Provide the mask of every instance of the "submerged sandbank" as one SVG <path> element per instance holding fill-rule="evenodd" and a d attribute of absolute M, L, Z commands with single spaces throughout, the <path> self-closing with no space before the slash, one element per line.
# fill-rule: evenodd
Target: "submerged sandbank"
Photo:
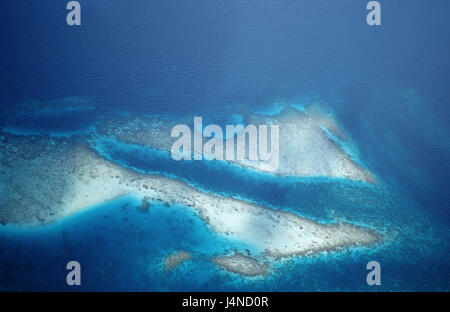
<path fill-rule="evenodd" d="M 191 259 L 192 255 L 189 253 L 185 251 L 179 251 L 171 254 L 164 259 L 164 266 L 166 270 L 171 270 L 180 264 Z"/>
<path fill-rule="evenodd" d="M 0 223 L 35 224 L 48 223 L 86 208 L 128 194 L 136 195 L 149 201 L 159 201 L 171 205 L 175 204 L 192 207 L 198 214 L 216 233 L 238 239 L 253 246 L 259 252 L 275 258 L 312 253 L 349 247 L 374 244 L 381 238 L 379 234 L 367 228 L 353 225 L 349 223 L 323 224 L 289 213 L 275 210 L 241 200 L 200 191 L 183 182 L 156 175 L 146 175 L 119 166 L 97 155 L 85 142 L 72 139 L 54 139 L 47 137 L 36 137 L 19 136 L 0 133 Z"/>
<path fill-rule="evenodd" d="M 343 178 L 350 180 L 361 181 L 370 183 L 375 181 L 375 177 L 352 156 L 329 135 L 336 137 L 344 144 L 349 143 L 347 137 L 333 117 L 322 112 L 316 106 L 312 106 L 307 113 L 291 108 L 283 109 L 280 114 L 267 116 L 268 115 L 248 114 L 245 118 L 245 124 L 262 125 L 279 125 L 279 164 L 277 168 L 272 168 L 267 161 L 253 160 L 234 160 L 229 163 L 271 174 L 282 176 L 317 177 Z M 96 126 L 98 134 L 115 139 L 121 142 L 145 146 L 164 151 L 170 154 L 171 147 L 175 139 L 170 136 L 172 127 L 178 124 L 184 124 L 193 126 L 193 116 L 180 118 L 176 120 L 154 116 L 130 116 L 117 116 L 106 118 Z M 193 144 L 193 154 L 202 154 L 202 151 L 196 150 Z M 236 140 L 232 137 L 225 140 L 223 146 L 226 146 L 226 141 Z M 207 142 L 207 138 L 203 138 L 203 143 Z M 245 153 L 248 154 L 248 145 Z M 256 146 L 252 149 L 257 150 Z"/>
<path fill-rule="evenodd" d="M 269 265 L 264 263 L 259 263 L 255 258 L 238 253 L 234 253 L 233 255 L 223 256 L 219 256 L 212 259 L 213 262 L 220 267 L 230 272 L 249 277 L 262 276 L 266 276 L 269 272 Z"/>

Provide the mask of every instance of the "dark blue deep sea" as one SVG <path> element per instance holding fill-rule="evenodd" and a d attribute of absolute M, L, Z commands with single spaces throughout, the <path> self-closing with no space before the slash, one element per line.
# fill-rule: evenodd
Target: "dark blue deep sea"
<path fill-rule="evenodd" d="M 182 180 L 204 191 L 232 196 L 325 222 L 331 221 L 330 212 L 367 225 L 379 225 L 395 234 L 390 241 L 374 248 L 353 248 L 347 251 L 285 260 L 267 278 L 246 278 L 220 270 L 208 260 L 215 254 L 252 247 L 216 235 L 190 207 L 153 205 L 147 215 L 139 211 L 140 200 L 129 196 L 87 209 L 51 224 L 37 227 L 0 226 L 0 290 L 20 290 L 223 291 L 227 290 L 250 291 L 448 291 L 450 287 L 450 168 L 450 54 L 449 1 L 382 0 L 382 26 L 366 25 L 366 1 L 351 0 L 331 1 L 268 1 L 264 0 L 188 1 L 82 0 L 82 25 L 70 27 L 66 24 L 66 1 L 1 1 L 0 36 L 0 127 L 14 133 L 64 135 L 81 135 L 104 116 L 119 114 L 172 116 L 206 116 L 224 124 L 229 113 L 245 115 L 280 98 L 302 105 L 314 100 L 326 104 L 357 147 L 359 161 L 378 176 L 381 186 L 324 178 L 276 177 L 219 163 L 197 162 L 175 162 L 156 150 L 113 141 L 98 141 L 96 147 L 101 156 L 140 172 L 157 173 Z M 91 105 L 89 109 L 66 111 L 57 109 L 39 115 L 27 110 L 27 102 L 47 103 L 69 97 L 86 100 Z M 164 256 L 178 250 L 191 250 L 194 259 L 169 272 L 162 269 Z M 76 288 L 66 286 L 66 262 L 78 260 L 82 267 L 82 285 Z M 382 286 L 371 287 L 366 284 L 366 263 L 372 260 L 380 261 L 382 268 Z"/>

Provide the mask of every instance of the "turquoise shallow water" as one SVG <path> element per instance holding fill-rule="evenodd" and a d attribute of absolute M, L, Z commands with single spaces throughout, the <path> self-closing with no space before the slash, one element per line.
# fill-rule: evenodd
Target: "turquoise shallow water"
<path fill-rule="evenodd" d="M 240 242 L 223 238 L 213 233 L 191 208 L 175 206 L 169 207 L 153 202 L 147 214 L 139 210 L 140 200 L 131 197 L 127 197 L 97 207 L 93 207 L 50 225 L 36 228 L 18 229 L 11 226 L 3 227 L 0 236 L 0 257 L 3 269 L 0 275 L 4 289 L 29 290 L 69 290 L 65 283 L 65 263 L 76 258 L 82 265 L 82 285 L 77 290 L 151 290 L 155 291 L 216 290 L 273 290 L 277 291 L 332 290 L 374 290 L 363 283 L 366 272 L 363 266 L 373 258 L 383 263 L 383 286 L 376 290 L 428 290 L 445 289 L 447 284 L 446 273 L 435 270 L 445 265 L 447 253 L 438 238 L 449 234 L 419 227 L 420 233 L 415 229 L 394 223 L 394 216 L 389 222 L 384 215 L 383 220 L 388 227 L 403 230 L 389 242 L 376 248 L 354 248 L 349 251 L 288 260 L 276 264 L 271 275 L 265 278 L 246 278 L 219 270 L 209 261 L 212 256 L 234 251 L 252 252 L 252 248 Z M 172 271 L 166 271 L 163 266 L 164 257 L 177 250 L 192 251 L 193 259 L 184 263 Z"/>
<path fill-rule="evenodd" d="M 28 290 L 37 288 L 43 290 L 66 289 L 65 280 L 61 280 L 61 274 L 65 276 L 65 267 L 60 263 L 66 263 L 73 258 L 82 263 L 83 277 L 83 285 L 79 290 L 181 290 L 183 284 L 179 284 L 180 279 L 189 284 L 189 288 L 200 289 L 207 289 L 215 284 L 208 278 L 218 274 L 208 258 L 219 252 L 229 252 L 236 248 L 243 250 L 252 248 L 238 241 L 226 240 L 214 234 L 206 224 L 200 220 L 192 208 L 176 206 L 167 207 L 159 203 L 152 203 L 148 212 L 139 211 L 140 201 L 130 196 L 86 210 L 53 224 L 41 227 L 23 229 L 8 227 L 2 229 L 1 246 L 2 263 L 9 269 L 1 272 L 2 283 L 7 289 Z M 177 250 L 187 250 L 193 253 L 195 262 L 202 261 L 201 265 L 197 263 L 192 267 L 181 265 L 177 272 L 166 272 L 163 265 L 165 256 Z M 189 273 L 202 266 L 206 268 L 199 272 L 200 279 L 188 278 Z M 41 274 L 45 274 L 46 283 L 43 285 Z"/>
<path fill-rule="evenodd" d="M 448 230 L 440 220 L 421 210 L 418 204 L 383 181 L 373 184 L 321 177 L 304 178 L 294 177 L 279 177 L 214 161 L 174 162 L 165 152 L 95 136 L 90 140 L 98 155 L 125 167 L 145 173 L 161 174 L 184 181 L 206 192 L 216 193 L 250 201 L 280 210 L 289 211 L 322 223 L 344 220 L 381 231 L 385 237 L 383 243 L 372 247 L 358 247 L 345 251 L 274 261 L 269 276 L 250 278 L 222 271 L 210 261 L 212 257 L 237 251 L 256 255 L 256 251 L 242 242 L 216 234 L 203 222 L 192 208 L 179 206 L 166 206 L 153 201 L 148 212 L 140 211 L 141 198 L 128 196 L 84 210 L 52 224 L 41 226 L 2 226 L 0 236 L 1 286 L 7 290 L 74 290 L 65 285 L 65 264 L 74 258 L 82 264 L 82 285 L 76 290 L 101 290 L 178 291 L 192 290 L 305 291 L 345 291 L 446 290 L 448 286 L 447 242 Z M 365 285 L 365 264 L 374 259 L 383 264 L 383 284 L 375 289 Z M 193 258 L 170 271 L 164 269 L 164 258 L 179 249 L 192 253 Z"/>

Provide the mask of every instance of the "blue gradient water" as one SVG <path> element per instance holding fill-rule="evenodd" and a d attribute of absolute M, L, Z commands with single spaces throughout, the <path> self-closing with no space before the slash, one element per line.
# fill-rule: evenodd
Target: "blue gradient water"
<path fill-rule="evenodd" d="M 329 107 L 358 148 L 358 159 L 381 179 L 380 186 L 369 186 L 339 180 L 279 178 L 218 164 L 192 163 L 185 165 L 168 161 L 166 155 L 147 149 L 112 141 L 98 149 L 102 156 L 140 171 L 161 173 L 182 179 L 203 190 L 246 199 L 326 222 L 336 217 L 349 218 L 364 225 L 387 228 L 389 243 L 379 247 L 284 261 L 267 279 L 248 279 L 219 271 L 208 259 L 218 252 L 247 247 L 236 241 L 228 241 L 216 235 L 186 207 L 160 207 L 153 203 L 148 215 L 138 211 L 139 199 L 124 198 L 92 208 L 43 228 L 19 229 L 9 225 L 0 227 L 0 288 L 23 290 L 74 290 L 65 284 L 65 263 L 76 258 L 82 263 L 83 283 L 79 290 L 448 290 L 450 277 L 449 246 L 450 221 L 448 188 L 450 155 L 449 57 L 450 37 L 448 23 L 449 1 L 382 1 L 382 27 L 369 27 L 365 22 L 365 1 L 228 1 L 224 2 L 136 1 L 82 1 L 82 27 L 69 27 L 65 22 L 65 2 L 20 1 L 1 2 L 0 37 L 0 124 L 19 132 L 61 134 L 83 132 L 103 116 L 119 113 L 168 115 L 172 116 L 199 115 L 220 119 L 226 106 L 227 113 L 242 114 L 261 109 L 280 97 L 297 104 L 314 98 Z M 39 116 L 20 115 L 19 103 L 29 100 L 49 101 L 70 96 L 87 97 L 95 103 L 94 110 Z M 161 267 L 164 255 L 179 249 L 192 250 L 195 258 L 170 273 Z M 365 284 L 365 263 L 374 259 L 383 264 L 383 286 L 373 289 Z"/>

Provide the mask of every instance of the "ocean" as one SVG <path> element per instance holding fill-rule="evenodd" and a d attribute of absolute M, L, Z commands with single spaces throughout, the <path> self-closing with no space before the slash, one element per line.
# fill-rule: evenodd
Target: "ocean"
<path fill-rule="evenodd" d="M 450 116 L 449 95 L 450 56 L 449 1 L 382 1 L 382 26 L 366 25 L 366 1 L 164 1 L 82 1 L 82 26 L 66 25 L 66 4 L 59 1 L 17 1 L 0 3 L 3 14 L 0 20 L 0 123 L 4 131 L 17 134 L 77 137 L 89 132 L 104 117 L 128 114 L 135 116 L 156 115 L 175 119 L 187 116 L 204 116 L 205 120 L 225 125 L 237 114 L 246 116 L 282 101 L 301 106 L 317 101 L 326 106 L 351 139 L 354 158 L 379 178 L 377 185 L 324 177 L 278 177 L 218 162 L 175 162 L 159 151 L 148 147 L 94 138 L 99 155 L 121 166 L 143 173 L 155 173 L 183 181 L 205 192 L 241 199 L 325 223 L 332 222 L 336 216 L 361 224 L 381 227 L 389 236 L 387 243 L 374 247 L 355 247 L 344 251 L 323 253 L 310 257 L 294 257 L 275 263 L 269 276 L 250 278 L 221 270 L 209 260 L 217 254 L 253 248 L 242 241 L 225 238 L 212 230 L 192 208 L 151 203 L 149 214 L 139 210 L 140 200 L 128 195 L 81 211 L 50 224 L 29 227 L 10 224 L 0 226 L 0 290 L 131 291 L 448 291 L 450 284 L 449 236 L 450 222 L 448 182 L 450 178 Z M 163 268 L 164 257 L 179 250 L 189 250 L 193 258 L 169 272 Z M 383 284 L 375 287 L 366 285 L 366 263 L 372 260 L 381 262 Z M 66 262 L 78 260 L 82 268 L 82 285 L 74 288 L 66 284 Z M 65 110 L 58 108 L 53 101 L 71 97 L 93 103 L 89 109 Z M 30 107 L 49 104 L 46 113 L 37 113 Z"/>

